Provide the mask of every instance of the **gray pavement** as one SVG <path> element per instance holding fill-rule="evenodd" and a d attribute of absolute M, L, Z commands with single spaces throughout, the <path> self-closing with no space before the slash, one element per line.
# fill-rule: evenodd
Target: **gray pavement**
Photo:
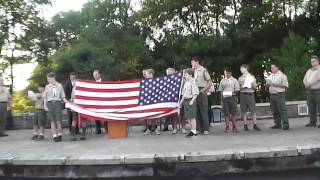
<path fill-rule="evenodd" d="M 164 132 L 160 135 L 154 135 L 144 136 L 141 127 L 134 127 L 130 130 L 128 139 L 109 139 L 104 135 L 96 135 L 90 132 L 87 140 L 71 142 L 67 134 L 63 136 L 64 141 L 57 143 L 52 142 L 50 130 L 46 131 L 46 140 L 39 142 L 30 140 L 32 130 L 21 130 L 7 131 L 8 137 L 0 138 L 0 164 L 10 163 L 17 164 L 64 164 L 67 159 L 69 164 L 88 164 L 92 163 L 99 164 L 99 159 L 101 164 L 144 163 L 153 163 L 155 157 L 164 157 L 168 160 L 177 161 L 181 160 L 194 161 L 200 161 L 217 160 L 233 158 L 235 154 L 242 158 L 260 158 L 272 156 L 294 156 L 300 153 L 310 153 L 313 148 L 320 148 L 320 128 L 306 128 L 304 125 L 308 122 L 308 118 L 298 118 L 296 119 L 290 119 L 290 131 L 268 129 L 273 125 L 273 120 L 261 120 L 257 122 L 263 131 L 258 132 L 253 130 L 246 132 L 243 129 L 242 122 L 238 122 L 239 133 L 224 133 L 224 125 L 221 123 L 212 125 L 210 135 L 205 136 L 201 135 L 193 138 L 185 138 L 183 134 L 172 135 L 171 132 Z M 79 162 L 82 159 L 88 161 Z M 252 124 L 248 126 L 252 129 Z M 186 158 L 191 155 L 191 158 Z"/>

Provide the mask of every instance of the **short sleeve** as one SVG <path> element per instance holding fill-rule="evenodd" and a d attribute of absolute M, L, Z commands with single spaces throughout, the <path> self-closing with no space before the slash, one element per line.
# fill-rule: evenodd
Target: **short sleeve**
<path fill-rule="evenodd" d="M 253 85 L 256 86 L 257 86 L 256 78 L 253 76 L 254 82 L 253 80 Z"/>
<path fill-rule="evenodd" d="M 286 87 L 287 89 L 289 86 L 289 85 L 287 77 L 285 74 L 283 74 L 282 79 L 282 85 Z"/>
<path fill-rule="evenodd" d="M 211 80 L 210 74 L 209 73 L 207 69 L 205 67 L 204 69 L 204 79 L 207 81 Z"/>

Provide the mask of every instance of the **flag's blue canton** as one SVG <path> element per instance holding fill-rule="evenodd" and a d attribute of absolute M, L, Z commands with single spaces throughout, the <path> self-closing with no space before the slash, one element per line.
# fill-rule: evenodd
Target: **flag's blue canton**
<path fill-rule="evenodd" d="M 161 77 L 146 79 L 141 80 L 140 89 L 139 104 L 140 106 L 160 103 L 167 102 L 178 102 L 179 94 L 181 83 L 182 77 L 182 73 L 177 73 L 172 75 Z"/>

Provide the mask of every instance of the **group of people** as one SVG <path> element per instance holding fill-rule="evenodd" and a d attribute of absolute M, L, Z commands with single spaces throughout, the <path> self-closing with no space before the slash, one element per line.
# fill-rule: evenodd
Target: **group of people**
<path fill-rule="evenodd" d="M 182 86 L 181 97 L 179 105 L 182 113 L 178 114 L 174 114 L 166 118 L 164 130 L 168 130 L 168 124 L 172 121 L 173 135 L 178 132 L 177 124 L 180 120 L 182 127 L 180 131 L 188 137 L 196 136 L 199 134 L 208 135 L 210 132 L 211 107 L 209 95 L 214 91 L 214 84 L 207 69 L 201 65 L 200 58 L 196 57 L 191 59 L 191 68 L 184 69 L 184 76 L 185 80 Z M 240 107 L 244 130 L 249 132 L 248 121 L 248 113 L 252 115 L 253 124 L 252 128 L 257 131 L 260 131 L 257 121 L 256 113 L 255 92 L 257 88 L 256 78 L 249 71 L 249 66 L 244 64 L 239 67 L 242 74 L 238 79 L 233 77 L 231 69 L 225 69 L 223 79 L 221 80 L 217 89 L 220 93 L 222 107 L 225 119 L 225 132 L 228 133 L 229 131 L 238 132 L 236 125 L 237 103 L 237 95 L 239 92 Z M 75 83 L 77 78 L 75 73 L 70 73 L 68 81 L 64 86 L 56 81 L 55 73 L 51 72 L 47 74 L 48 85 L 44 86 L 39 85 L 35 100 L 35 111 L 33 121 L 33 133 L 32 140 L 43 140 L 47 114 L 51 124 L 51 129 L 54 143 L 62 141 L 62 130 L 61 115 L 63 103 L 74 102 Z M 285 103 L 285 94 L 286 90 L 289 86 L 287 76 L 280 70 L 278 65 L 274 63 L 271 66 L 271 72 L 264 72 L 265 82 L 270 94 L 270 107 L 273 115 L 274 123 L 273 129 L 277 129 L 290 130 L 287 111 Z M 317 112 L 320 112 L 320 60 L 318 56 L 311 56 L 311 67 L 306 73 L 303 82 L 308 94 L 307 98 L 310 120 L 306 127 L 315 127 L 317 123 Z M 6 116 L 11 107 L 11 96 L 9 91 L 3 86 L 3 79 L 0 78 L 0 137 L 5 137 Z M 86 121 L 78 121 L 79 117 L 78 113 L 68 109 L 68 117 L 70 136 L 70 140 L 74 141 L 78 139 L 78 134 L 80 140 L 86 140 Z M 146 120 L 143 129 L 145 135 L 155 134 L 160 136 L 160 130 L 156 119 Z M 154 69 L 144 69 L 142 72 L 144 78 L 154 78 Z M 94 70 L 93 77 L 96 82 L 102 82 L 100 70 Z M 101 121 L 96 121 L 96 134 L 101 134 L 103 129 Z M 165 74 L 170 75 L 176 73 L 175 68 L 168 68 Z M 190 127 L 189 133 L 186 132 L 185 123 L 187 121 Z M 107 133 L 107 123 L 104 123 L 104 128 Z"/>

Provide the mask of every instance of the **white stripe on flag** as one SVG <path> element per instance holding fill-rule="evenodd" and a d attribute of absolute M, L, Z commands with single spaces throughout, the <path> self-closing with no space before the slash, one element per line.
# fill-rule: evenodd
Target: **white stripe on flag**
<path fill-rule="evenodd" d="M 75 96 L 76 95 L 87 97 L 98 97 L 102 98 L 111 97 L 126 97 L 139 96 L 139 91 L 120 92 L 105 93 L 99 92 L 90 92 L 78 90 L 76 90 L 75 92 Z"/>
<path fill-rule="evenodd" d="M 140 82 L 131 83 L 115 84 L 105 84 L 101 83 L 101 84 L 94 83 L 90 83 L 78 81 L 77 80 L 76 85 L 77 87 L 81 87 L 97 89 L 118 89 L 131 88 L 135 88 L 140 87 Z"/>

